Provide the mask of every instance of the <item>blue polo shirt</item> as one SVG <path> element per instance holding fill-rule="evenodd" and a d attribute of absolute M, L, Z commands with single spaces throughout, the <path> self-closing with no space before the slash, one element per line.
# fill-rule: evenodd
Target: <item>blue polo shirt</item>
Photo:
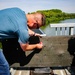
<path fill-rule="evenodd" d="M 29 38 L 28 29 L 27 24 L 27 20 L 25 12 L 18 8 L 10 8 L 6 9 L 0 10 L 0 39 L 14 38 L 18 38 L 18 42 L 21 43 L 27 43 L 27 42 Z"/>

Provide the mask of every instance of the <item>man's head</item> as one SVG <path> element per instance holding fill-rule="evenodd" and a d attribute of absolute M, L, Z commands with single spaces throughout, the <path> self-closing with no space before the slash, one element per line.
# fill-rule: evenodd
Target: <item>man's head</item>
<path fill-rule="evenodd" d="M 27 14 L 27 23 L 29 28 L 32 29 L 38 29 L 40 27 L 45 25 L 45 16 L 43 14 L 39 13 L 34 13 L 32 14 Z"/>

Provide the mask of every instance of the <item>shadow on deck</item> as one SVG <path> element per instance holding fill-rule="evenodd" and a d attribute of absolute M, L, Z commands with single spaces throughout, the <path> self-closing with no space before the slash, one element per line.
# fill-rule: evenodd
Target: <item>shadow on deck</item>
<path fill-rule="evenodd" d="M 21 48 L 18 42 L 17 43 L 18 39 L 14 38 L 12 39 L 2 40 L 3 52 L 7 60 L 11 67 L 12 65 L 13 67 L 14 62 L 15 63 L 19 63 L 19 65 L 15 64 L 17 65 L 14 65 L 15 67 L 19 66 L 23 66 L 29 63 L 32 58 L 35 54 L 40 52 L 40 50 L 36 50 L 32 51 L 29 55 L 26 56 L 26 54 Z M 39 37 L 32 37 L 29 39 L 30 43 L 31 44 L 32 44 L 40 42 Z M 35 40 L 37 41 L 34 41 Z"/>
<path fill-rule="evenodd" d="M 35 49 L 34 51 L 30 51 L 30 52 L 27 56 L 25 51 L 24 53 L 20 47 L 19 42 L 18 44 L 17 39 L 12 39 L 4 40 L 2 41 L 3 49 L 4 54 L 11 67 L 18 67 L 22 66 L 31 67 L 46 67 L 50 66 L 50 67 L 54 66 L 52 67 L 61 66 L 73 66 L 74 68 L 75 64 L 75 36 L 58 36 L 54 37 L 44 37 L 40 39 L 37 37 L 33 37 L 30 39 L 29 40 L 31 44 L 40 42 L 40 40 L 43 42 L 44 46 L 42 50 L 37 50 Z M 20 64 L 15 64 L 14 66 L 14 63 L 18 63 Z"/>

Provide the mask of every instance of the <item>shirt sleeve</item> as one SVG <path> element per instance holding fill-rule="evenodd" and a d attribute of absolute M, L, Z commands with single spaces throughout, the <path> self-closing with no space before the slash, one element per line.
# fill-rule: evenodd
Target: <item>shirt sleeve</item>
<path fill-rule="evenodd" d="M 28 42 L 29 37 L 28 30 L 19 30 L 18 33 L 19 33 L 18 37 L 18 41 L 19 43 L 23 43 L 24 44 Z"/>

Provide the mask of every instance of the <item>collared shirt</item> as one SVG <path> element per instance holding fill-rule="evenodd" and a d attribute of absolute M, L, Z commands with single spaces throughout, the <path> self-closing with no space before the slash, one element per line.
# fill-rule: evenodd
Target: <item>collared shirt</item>
<path fill-rule="evenodd" d="M 27 43 L 27 42 L 29 38 L 28 29 L 27 24 L 27 20 L 25 12 L 18 8 L 10 8 L 6 9 L 0 10 L 0 39 L 13 38 L 18 38 L 18 42 L 21 43 Z"/>

